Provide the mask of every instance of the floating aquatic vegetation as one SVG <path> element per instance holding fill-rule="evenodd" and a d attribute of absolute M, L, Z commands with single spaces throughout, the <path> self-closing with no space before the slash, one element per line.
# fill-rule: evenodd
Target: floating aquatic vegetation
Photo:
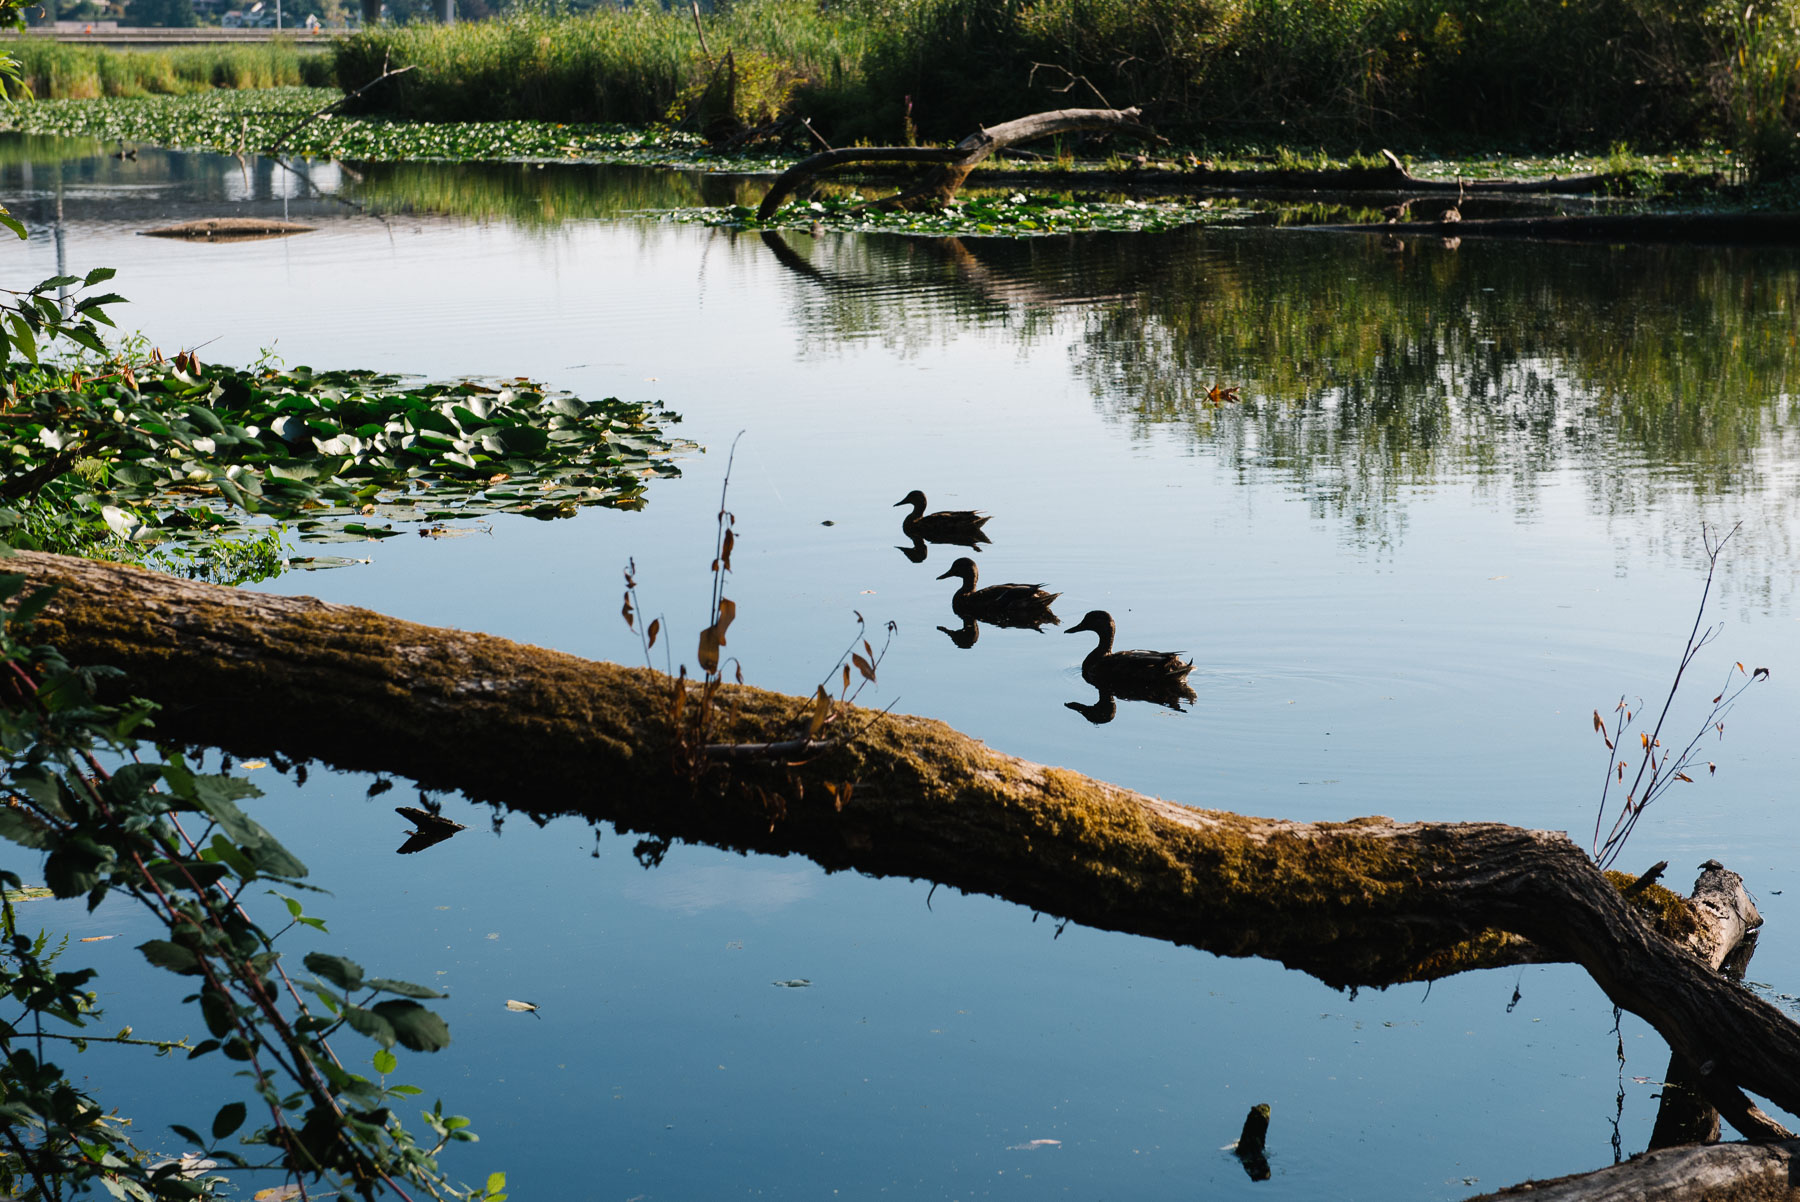
<path fill-rule="evenodd" d="M 745 206 L 681 210 L 670 215 L 675 220 L 749 228 L 809 229 L 815 226 L 838 231 L 887 232 L 935 236 L 1040 236 L 1084 231 L 1155 232 L 1204 222 L 1225 223 L 1241 221 L 1250 210 L 1218 205 L 1212 198 L 1163 200 L 1137 199 L 1107 200 L 1063 194 L 997 194 L 965 196 L 943 208 L 925 212 L 882 211 L 868 206 L 865 198 L 855 193 L 839 197 L 823 197 L 782 206 L 768 223 L 757 222 L 755 210 Z"/>
<path fill-rule="evenodd" d="M 331 114 L 305 120 L 334 97 L 335 89 L 279 88 L 253 91 L 222 90 L 204 95 L 46 101 L 0 108 L 0 131 L 80 137 L 225 153 L 282 153 L 376 161 L 415 160 L 479 161 L 566 160 L 666 164 L 695 160 L 705 143 L 698 136 L 656 127 L 518 121 L 423 123 Z"/>
<path fill-rule="evenodd" d="M 65 374 L 43 386 L 22 388 L 0 443 L 0 491 L 18 506 L 0 513 L 15 546 L 81 542 L 81 531 L 130 551 L 199 563 L 266 558 L 272 521 L 280 521 L 303 542 L 362 542 L 396 536 L 405 523 L 433 523 L 508 513 L 543 519 L 571 516 L 582 507 L 638 508 L 649 478 L 679 474 L 669 457 L 687 445 L 664 434 L 663 425 L 679 419 L 655 404 L 586 400 L 522 379 L 495 383 L 407 384 L 395 376 L 363 371 L 316 372 L 309 368 L 248 370 L 200 364 L 190 354 L 101 375 Z M 348 560 L 318 560 L 292 566 L 331 566 Z"/>

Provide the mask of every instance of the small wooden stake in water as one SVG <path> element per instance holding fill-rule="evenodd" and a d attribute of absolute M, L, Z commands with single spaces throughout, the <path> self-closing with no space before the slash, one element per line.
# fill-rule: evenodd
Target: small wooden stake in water
<path fill-rule="evenodd" d="M 1252 1107 L 1247 1114 L 1239 1139 L 1234 1150 L 1252 1181 L 1263 1181 L 1271 1178 L 1271 1170 L 1264 1152 L 1271 1113 L 1271 1104 L 1263 1103 Z"/>

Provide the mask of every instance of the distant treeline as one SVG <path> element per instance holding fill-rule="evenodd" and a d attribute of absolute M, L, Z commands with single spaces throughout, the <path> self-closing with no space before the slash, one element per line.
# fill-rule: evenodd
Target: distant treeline
<path fill-rule="evenodd" d="M 755 125 L 783 112 L 803 114 L 834 143 L 950 138 L 1030 111 L 1069 106 L 1142 106 L 1161 129 L 1188 139 L 1351 146 L 1379 139 L 1445 146 L 1606 147 L 1618 142 L 1667 145 L 1719 138 L 1774 166 L 1800 159 L 1800 6 L 1793 0 L 1746 6 L 1739 0 L 764 0 L 720 0 L 705 19 L 704 48 L 689 6 L 646 3 L 557 17 L 525 13 L 481 24 L 386 26 L 355 35 L 338 52 L 339 83 L 353 87 L 377 75 L 384 61 L 421 67 L 368 99 L 393 115 L 464 120 L 500 117 L 641 122 L 669 118 Z"/>
<path fill-rule="evenodd" d="M 1048 108 L 1140 105 L 1160 130 L 1192 145 L 1460 150 L 1657 147 L 1717 140 L 1753 158 L 1765 174 L 1787 174 L 1800 165 L 1800 0 L 1747 4 L 1740 0 L 715 0 L 698 28 L 689 4 L 642 2 L 567 15 L 532 9 L 484 22 L 386 24 L 344 38 L 319 63 L 292 49 L 208 48 L 177 52 L 120 54 L 21 42 L 26 75 L 41 96 L 116 95 L 319 80 L 328 71 L 348 91 L 378 76 L 385 65 L 419 67 L 364 96 L 363 110 L 425 120 L 674 121 L 715 135 L 801 114 L 835 144 L 958 138 L 983 125 Z"/>

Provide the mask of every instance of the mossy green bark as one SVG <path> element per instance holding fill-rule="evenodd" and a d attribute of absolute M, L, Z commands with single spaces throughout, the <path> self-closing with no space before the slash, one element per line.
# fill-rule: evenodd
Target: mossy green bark
<path fill-rule="evenodd" d="M 16 555 L 13 569 L 62 588 L 37 629 L 75 662 L 122 667 L 133 691 L 164 704 L 159 724 L 167 736 L 396 774 L 540 815 L 575 813 L 647 833 L 775 854 L 803 853 L 828 868 L 914 876 L 999 896 L 1092 926 L 1134 932 L 1223 954 L 1273 958 L 1337 986 L 1378 986 L 1528 957 L 1577 961 L 1615 1002 L 1643 1016 L 1682 1054 L 1709 1068 L 1709 1096 L 1730 1118 L 1736 1084 L 1800 1110 L 1800 1027 L 1663 935 L 1564 835 L 1486 823 L 1399 823 L 1380 817 L 1310 824 L 1191 808 L 1000 753 L 931 719 L 854 712 L 839 725 L 862 734 L 810 757 L 710 762 L 690 751 L 671 712 L 669 678 L 476 634 L 431 628 L 309 598 L 274 597 L 175 580 L 129 567 L 42 555 Z M 722 689 L 717 726 L 698 742 L 762 743 L 796 738 L 811 702 L 752 688 Z M 1664 904 L 1648 890 L 1639 905 Z"/>

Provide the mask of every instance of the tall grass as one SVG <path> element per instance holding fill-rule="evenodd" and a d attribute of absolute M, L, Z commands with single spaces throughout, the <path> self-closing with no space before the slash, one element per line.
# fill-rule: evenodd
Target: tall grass
<path fill-rule="evenodd" d="M 823 15 L 809 0 L 740 0 L 706 17 L 704 51 L 691 12 L 646 3 L 556 19 L 532 11 L 475 24 L 382 26 L 351 36 L 337 49 L 337 82 L 349 91 L 380 75 L 384 63 L 419 67 L 370 94 L 370 104 L 399 115 L 430 120 L 533 119 L 643 123 L 683 116 L 731 79 L 733 115 L 752 124 L 780 110 L 798 86 L 841 87 L 857 75 L 867 38 L 866 23 Z"/>
<path fill-rule="evenodd" d="M 218 88 L 248 89 L 298 85 L 322 86 L 332 82 L 332 66 L 328 55 L 300 50 L 280 41 L 251 45 L 200 46 L 138 51 L 123 51 L 53 42 L 47 39 L 25 38 L 12 43 L 11 51 L 20 62 L 22 78 L 35 96 L 48 99 L 77 99 L 193 93 Z"/>
<path fill-rule="evenodd" d="M 1736 26 L 1734 52 L 1720 86 L 1735 142 L 1745 152 L 1756 175 L 1768 178 L 1800 176 L 1800 8 L 1791 3 L 1761 14 L 1748 5 Z"/>

